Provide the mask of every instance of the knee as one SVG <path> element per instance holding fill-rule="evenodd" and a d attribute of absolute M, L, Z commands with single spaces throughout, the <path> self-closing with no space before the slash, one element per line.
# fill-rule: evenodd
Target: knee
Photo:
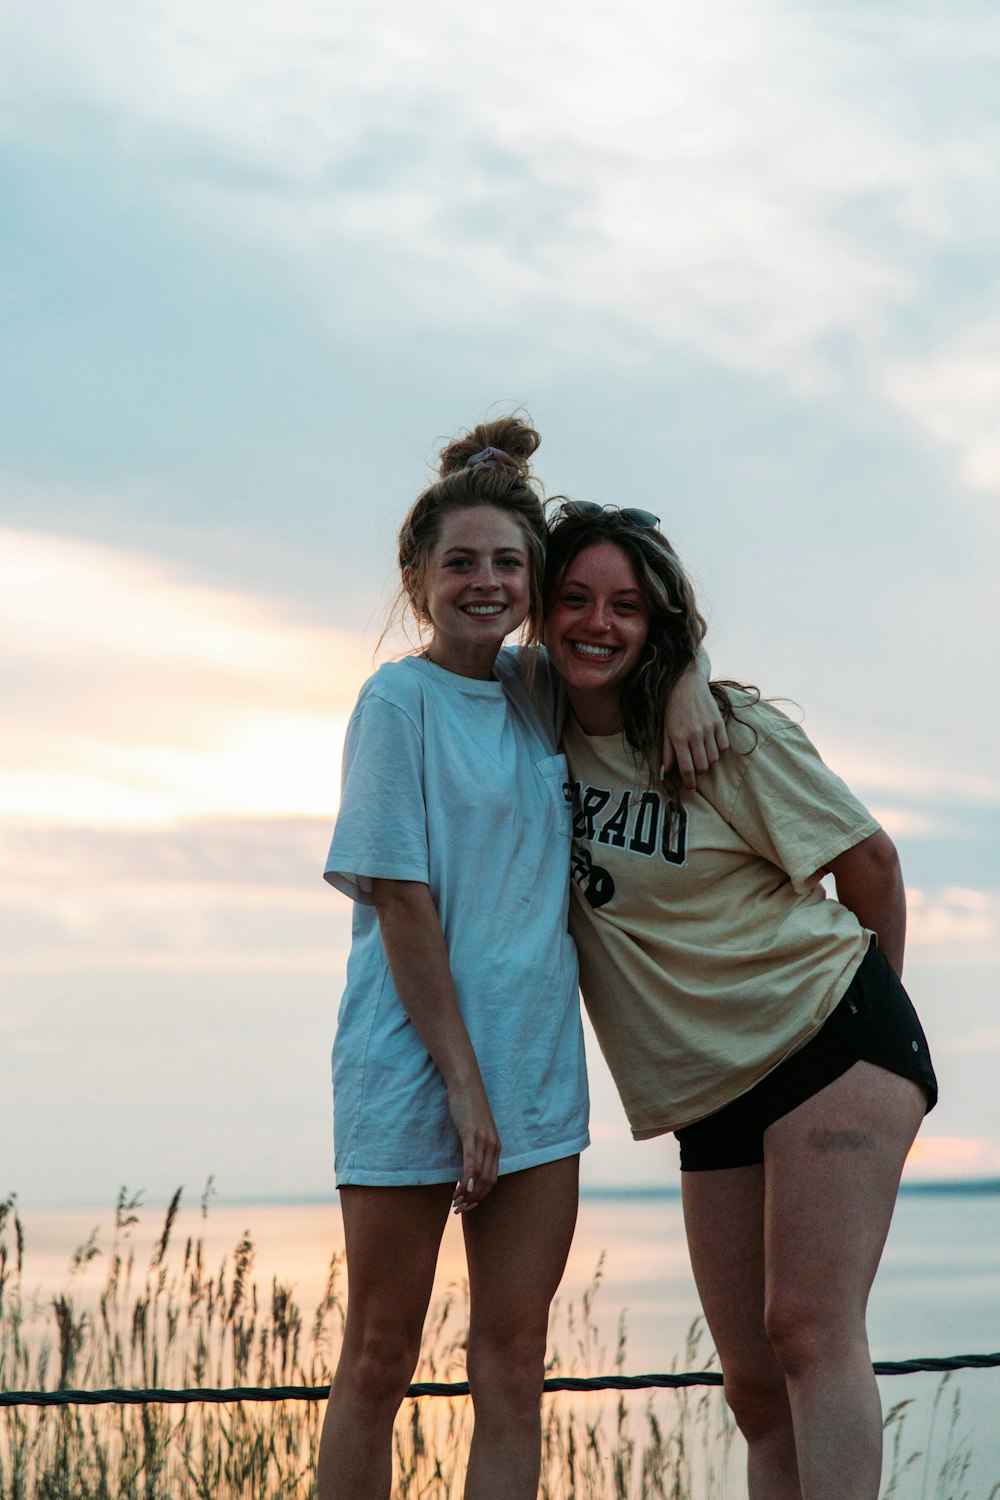
<path fill-rule="evenodd" d="M 478 1417 L 492 1408 L 502 1410 L 508 1418 L 536 1420 L 543 1390 L 546 1332 L 531 1328 L 518 1328 L 470 1338 L 467 1359 L 469 1381 Z"/>
<path fill-rule="evenodd" d="M 865 1337 L 863 1316 L 859 1321 L 851 1317 L 848 1309 L 831 1307 L 816 1299 L 808 1299 L 785 1292 L 769 1299 L 765 1312 L 765 1328 L 777 1361 L 787 1376 L 800 1377 L 820 1367 L 836 1362 Z"/>
<path fill-rule="evenodd" d="M 412 1339 L 404 1328 L 367 1327 L 358 1338 L 345 1342 L 335 1379 L 335 1386 L 345 1395 L 350 1394 L 360 1407 L 372 1412 L 387 1409 L 394 1411 L 404 1397 L 419 1355 L 419 1344 Z"/>
<path fill-rule="evenodd" d="M 739 1429 L 748 1443 L 752 1444 L 772 1436 L 777 1432 L 791 1426 L 791 1418 L 786 1385 L 783 1372 L 777 1367 L 763 1371 L 757 1363 L 733 1368 L 728 1364 L 724 1371 L 724 1395 Z"/>

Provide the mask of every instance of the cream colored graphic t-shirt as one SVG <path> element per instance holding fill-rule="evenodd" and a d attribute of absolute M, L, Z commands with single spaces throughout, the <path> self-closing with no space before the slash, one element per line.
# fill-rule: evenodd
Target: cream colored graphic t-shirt
<path fill-rule="evenodd" d="M 876 821 L 821 759 L 801 729 L 774 707 L 734 694 L 739 721 L 729 724 L 731 748 L 692 793 L 651 788 L 622 735 L 587 737 L 570 715 L 562 738 L 570 769 L 574 827 L 570 924 L 579 951 L 582 994 L 636 1138 L 654 1136 L 704 1118 L 749 1089 L 817 1030 L 847 988 L 872 936 L 814 878 L 823 866 L 879 829 Z"/>

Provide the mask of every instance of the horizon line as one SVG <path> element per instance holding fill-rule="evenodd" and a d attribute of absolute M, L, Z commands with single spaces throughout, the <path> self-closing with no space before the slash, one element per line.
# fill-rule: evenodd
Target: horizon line
<path fill-rule="evenodd" d="M 902 1180 L 898 1196 L 985 1196 L 1000 1195 L 1000 1177 Z M 336 1206 L 337 1190 L 332 1188 L 329 1193 L 276 1194 L 258 1193 L 231 1196 L 217 1192 L 213 1193 L 208 1205 L 209 1213 L 212 1208 Z M 681 1200 L 680 1184 L 587 1184 L 580 1187 L 580 1201 L 658 1201 Z M 107 1211 L 114 1206 L 112 1201 L 106 1202 L 89 1197 L 85 1199 L 42 1199 L 21 1201 L 18 1194 L 14 1193 L 20 1211 L 90 1210 Z M 142 1199 L 141 1208 L 154 1209 L 168 1206 L 170 1198 L 157 1196 Z M 199 1192 L 186 1199 L 185 1206 L 197 1206 L 202 1199 Z"/>

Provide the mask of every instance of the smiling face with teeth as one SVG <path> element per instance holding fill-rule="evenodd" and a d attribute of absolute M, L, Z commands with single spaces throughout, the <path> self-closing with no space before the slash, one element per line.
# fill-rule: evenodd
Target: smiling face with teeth
<path fill-rule="evenodd" d="M 525 537 L 517 520 L 510 513 L 491 505 L 476 505 L 450 511 L 443 518 L 440 534 L 430 554 L 424 575 L 419 581 L 422 610 L 433 626 L 433 635 L 425 655 L 438 666 L 459 675 L 485 679 L 491 678 L 496 655 L 505 637 L 520 627 L 528 615 L 531 599 L 529 556 Z M 416 581 L 404 575 L 412 595 Z"/>
<path fill-rule="evenodd" d="M 570 562 L 555 591 L 546 620 L 545 643 L 553 663 L 563 677 L 573 710 L 584 731 L 593 734 L 615 733 L 622 725 L 620 692 L 640 661 L 649 631 L 649 607 L 629 556 L 613 542 L 605 541 L 580 551 Z"/>

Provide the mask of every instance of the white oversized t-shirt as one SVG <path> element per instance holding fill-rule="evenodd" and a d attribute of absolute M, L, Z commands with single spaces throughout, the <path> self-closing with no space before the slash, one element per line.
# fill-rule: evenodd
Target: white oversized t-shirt
<path fill-rule="evenodd" d="M 347 731 L 341 806 L 325 871 L 327 880 L 355 901 L 352 946 L 333 1054 L 336 1183 L 384 1186 L 454 1181 L 463 1166 L 459 1141 L 448 1111 L 444 1081 L 395 992 L 371 899 L 373 878 L 426 882 L 441 921 L 456 988 L 502 1143 L 501 1174 L 578 1153 L 588 1142 L 588 1101 L 575 952 L 568 930 L 570 817 L 564 794 L 566 763 L 535 711 L 509 654 L 497 658 L 497 680 L 481 681 L 452 674 L 419 657 L 384 666 L 364 685 Z"/>

